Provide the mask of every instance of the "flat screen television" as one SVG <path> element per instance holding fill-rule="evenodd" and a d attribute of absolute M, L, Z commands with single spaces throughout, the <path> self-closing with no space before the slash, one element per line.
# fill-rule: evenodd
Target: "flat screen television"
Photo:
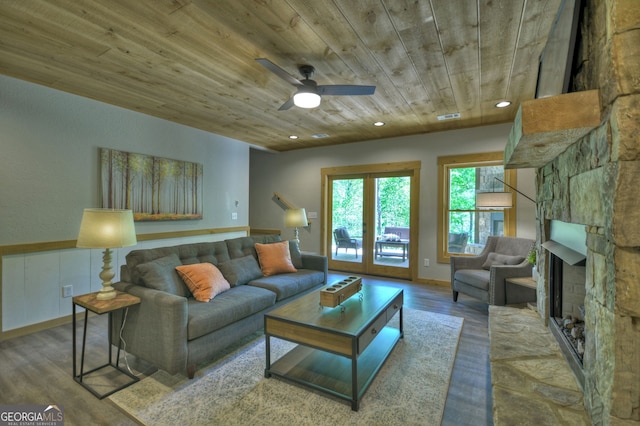
<path fill-rule="evenodd" d="M 540 98 L 562 94 L 568 92 L 570 83 L 578 28 L 580 19 L 582 0 L 562 0 L 560 7 L 544 49 L 540 57 L 536 93 L 536 98 Z"/>

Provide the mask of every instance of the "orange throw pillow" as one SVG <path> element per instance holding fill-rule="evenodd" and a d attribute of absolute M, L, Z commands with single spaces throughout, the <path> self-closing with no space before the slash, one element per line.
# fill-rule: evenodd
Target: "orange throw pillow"
<path fill-rule="evenodd" d="M 257 252 L 261 269 L 264 276 L 269 276 L 281 273 L 297 272 L 297 270 L 292 263 L 289 248 L 289 241 L 283 241 L 276 243 L 264 244 L 256 243 L 255 248 Z"/>
<path fill-rule="evenodd" d="M 230 285 L 217 267 L 210 263 L 198 263 L 200 264 L 183 265 L 175 267 L 178 273 L 189 289 L 194 296 L 196 300 L 203 302 L 208 302 L 218 294 L 230 289 Z"/>

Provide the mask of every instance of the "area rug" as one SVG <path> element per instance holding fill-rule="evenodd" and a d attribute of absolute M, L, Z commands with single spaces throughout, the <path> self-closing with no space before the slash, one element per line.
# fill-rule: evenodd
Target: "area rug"
<path fill-rule="evenodd" d="M 194 379 L 190 380 L 181 375 L 172 376 L 160 371 L 111 396 L 111 400 L 129 415 L 141 423 L 149 425 L 296 425 L 380 425 L 401 424 L 440 425 L 463 322 L 463 318 L 404 308 L 404 339 L 400 340 L 362 399 L 359 411 L 352 411 L 350 403 L 277 378 L 264 378 L 265 346 L 263 337 L 246 342 L 232 352 L 197 371 Z M 293 347 L 292 343 L 271 338 L 272 360 L 277 359 Z M 390 324 L 397 323 L 397 314 Z"/>

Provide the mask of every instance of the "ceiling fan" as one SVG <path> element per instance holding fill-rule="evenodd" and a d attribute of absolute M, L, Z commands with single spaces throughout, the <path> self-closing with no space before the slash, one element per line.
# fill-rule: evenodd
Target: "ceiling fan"
<path fill-rule="evenodd" d="M 312 65 L 303 65 L 299 66 L 299 71 L 304 78 L 300 80 L 294 77 L 278 66 L 266 58 L 259 58 L 255 60 L 269 70 L 284 80 L 297 87 L 297 92 L 279 108 L 280 111 L 290 109 L 293 105 L 303 108 L 314 108 L 319 106 L 322 95 L 344 96 L 363 95 L 372 95 L 375 91 L 376 86 L 350 85 L 318 85 L 315 81 L 310 79 L 316 70 Z"/>

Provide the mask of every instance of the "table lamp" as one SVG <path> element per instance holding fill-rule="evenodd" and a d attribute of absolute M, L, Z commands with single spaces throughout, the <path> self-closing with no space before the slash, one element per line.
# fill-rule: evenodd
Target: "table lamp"
<path fill-rule="evenodd" d="M 115 275 L 111 266 L 112 256 L 111 248 L 119 248 L 137 244 L 132 210 L 98 209 L 88 208 L 84 210 L 76 247 L 81 248 L 96 248 L 105 249 L 103 253 L 103 268 L 99 275 L 102 280 L 102 287 L 97 296 L 98 300 L 108 300 L 117 296 L 111 281 Z"/>
<path fill-rule="evenodd" d="M 288 228 L 295 228 L 294 235 L 294 240 L 299 244 L 299 238 L 298 227 L 304 227 L 308 226 L 308 223 L 305 208 L 300 208 L 296 209 L 290 209 L 286 210 L 285 219 L 285 226 Z"/>

